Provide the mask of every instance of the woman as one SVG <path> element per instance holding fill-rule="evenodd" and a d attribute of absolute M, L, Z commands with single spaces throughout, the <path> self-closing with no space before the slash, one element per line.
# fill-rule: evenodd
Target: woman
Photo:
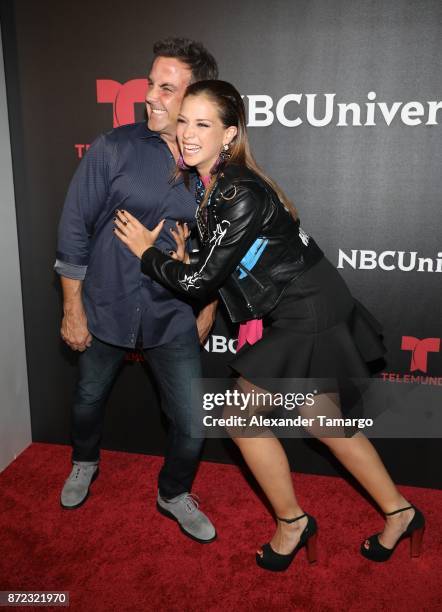
<path fill-rule="evenodd" d="M 214 80 L 195 83 L 188 87 L 178 120 L 178 139 L 182 156 L 179 166 L 184 174 L 189 169 L 196 170 L 205 187 L 197 189 L 200 201 L 197 218 L 202 244 L 200 253 L 183 262 L 156 249 L 154 244 L 163 222 L 150 232 L 127 211 L 117 211 L 115 235 L 141 260 L 142 271 L 172 290 L 193 298 L 206 300 L 218 290 L 233 321 L 264 319 L 265 329 L 261 340 L 240 350 L 232 365 L 240 377 L 239 384 L 245 386 L 258 377 L 327 378 L 364 377 L 369 374 L 360 352 L 373 360 L 384 352 L 371 316 L 352 298 L 344 282 L 311 237 L 300 228 L 296 211 L 280 188 L 259 169 L 251 154 L 247 137 L 244 106 L 239 93 L 228 83 Z M 280 571 L 287 568 L 300 548 L 306 546 L 310 561 L 315 558 L 316 521 L 301 508 L 294 491 L 288 460 L 277 437 L 238 438 L 234 438 L 251 470 L 270 502 L 277 518 L 277 528 L 272 540 L 256 553 L 257 564 L 266 569 Z M 318 436 L 370 494 L 387 516 L 383 531 L 368 538 L 361 546 L 361 554 L 374 561 L 387 561 L 400 539 L 411 535 L 413 556 L 419 554 L 424 525 L 423 514 L 405 499 L 396 488 L 370 441 L 359 432 L 351 437 Z M 315 400 L 332 415 L 339 406 L 339 396 L 335 388 L 319 392 Z M 363 329 L 364 346 L 358 345 L 357 330 Z"/>

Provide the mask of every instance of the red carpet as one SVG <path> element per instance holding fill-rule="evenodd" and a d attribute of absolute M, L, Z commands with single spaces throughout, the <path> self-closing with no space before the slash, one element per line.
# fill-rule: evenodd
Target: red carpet
<path fill-rule="evenodd" d="M 155 512 L 156 477 L 161 458 L 103 451 L 100 476 L 92 488 L 91 497 L 83 507 L 73 511 L 62 510 L 59 504 L 59 490 L 69 470 L 69 449 L 64 446 L 33 444 L 0 475 L 0 590 L 64 590 L 70 592 L 71 610 L 82 612 L 165 611 L 189 612 L 269 610 L 334 611 L 442 611 L 442 491 L 405 487 L 400 490 L 425 512 L 427 520 L 423 556 L 410 561 L 408 541 L 402 542 L 391 560 L 384 564 L 374 564 L 360 557 L 358 551 L 361 539 L 381 528 L 381 517 L 348 482 L 337 478 L 294 474 L 294 479 L 299 498 L 306 511 L 316 516 L 319 524 L 319 561 L 309 566 L 303 549 L 287 572 L 279 575 L 265 572 L 255 565 L 254 552 L 257 546 L 267 541 L 274 527 L 270 516 L 237 467 L 207 463 L 201 465 L 194 488 L 203 501 L 202 507 L 216 524 L 219 537 L 213 544 L 201 545 L 184 537 L 174 523 Z"/>

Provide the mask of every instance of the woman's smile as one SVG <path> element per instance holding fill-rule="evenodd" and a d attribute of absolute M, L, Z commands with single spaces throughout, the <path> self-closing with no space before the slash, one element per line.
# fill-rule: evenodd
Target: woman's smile
<path fill-rule="evenodd" d="M 201 148 L 201 146 L 200 145 L 192 144 L 188 144 L 183 142 L 183 156 L 191 155 L 195 155 L 195 154 L 200 152 Z"/>
<path fill-rule="evenodd" d="M 205 95 L 194 96 L 190 95 L 184 99 L 178 118 L 177 131 L 177 137 L 180 149 L 185 163 L 189 166 L 195 167 L 201 176 L 209 175 L 211 169 L 215 164 L 224 145 L 230 142 L 236 133 L 236 128 L 225 127 L 220 119 L 217 105 Z"/>

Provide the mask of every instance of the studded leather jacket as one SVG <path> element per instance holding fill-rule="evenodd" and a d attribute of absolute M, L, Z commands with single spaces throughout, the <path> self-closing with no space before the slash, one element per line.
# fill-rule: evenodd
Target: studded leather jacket
<path fill-rule="evenodd" d="M 323 253 L 312 238 L 301 229 L 299 220 L 295 220 L 279 200 L 275 192 L 252 171 L 239 165 L 229 164 L 221 172 L 210 196 L 204 215 L 196 214 L 202 245 L 196 256 L 192 254 L 190 264 L 180 263 L 153 246 L 143 253 L 141 265 L 143 272 L 173 291 L 207 302 L 219 292 L 233 323 L 263 317 L 275 307 L 287 286 L 311 266 L 323 257 Z"/>

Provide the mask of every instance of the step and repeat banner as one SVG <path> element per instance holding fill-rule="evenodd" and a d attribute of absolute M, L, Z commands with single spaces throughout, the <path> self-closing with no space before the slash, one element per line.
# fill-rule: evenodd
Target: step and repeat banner
<path fill-rule="evenodd" d="M 61 300 L 58 278 L 53 271 L 57 226 L 69 181 L 89 145 L 100 132 L 145 118 L 143 103 L 154 41 L 167 36 L 184 36 L 200 40 L 218 60 L 221 78 L 233 82 L 244 96 L 251 140 L 258 163 L 279 182 L 298 207 L 303 227 L 316 239 L 356 296 L 382 322 L 388 353 L 379 376 L 386 385 L 425 385 L 437 394 L 442 389 L 442 244 L 441 169 L 442 79 L 441 74 L 442 4 L 437 0 L 353 1 L 264 0 L 169 2 L 158 5 L 138 0 L 110 4 L 101 1 L 19 0 L 3 4 L 2 21 L 13 150 L 33 432 L 35 441 L 69 443 L 69 409 L 76 378 L 76 356 L 59 339 Z M 108 402 L 104 448 L 161 454 L 166 434 L 154 380 L 136 353 L 128 353 L 127 361 L 114 386 Z M 441 487 L 439 439 L 410 439 L 374 440 L 397 482 Z M 227 376 L 227 363 L 235 354 L 237 328 L 228 324 L 221 309 L 215 328 L 202 351 L 206 376 Z M 331 475 L 339 469 L 316 441 L 290 440 L 286 446 L 294 469 Z M 204 457 L 221 461 L 239 460 L 232 444 L 225 440 L 208 440 Z M 426 403 L 416 402 L 415 410 L 426 412 Z"/>

